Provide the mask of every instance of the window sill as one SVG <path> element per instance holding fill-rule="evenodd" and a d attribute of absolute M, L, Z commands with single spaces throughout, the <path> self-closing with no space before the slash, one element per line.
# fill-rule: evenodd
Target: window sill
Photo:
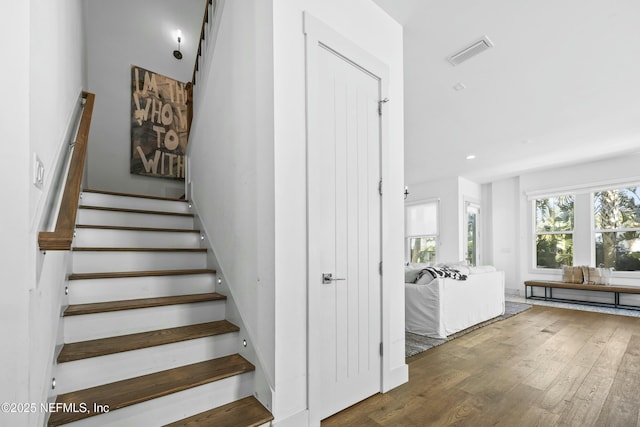
<path fill-rule="evenodd" d="M 529 270 L 530 274 L 551 275 L 562 275 L 562 270 L 561 268 L 557 269 L 551 268 L 532 268 Z"/>
<path fill-rule="evenodd" d="M 610 278 L 631 279 L 640 279 L 640 271 L 612 271 Z"/>

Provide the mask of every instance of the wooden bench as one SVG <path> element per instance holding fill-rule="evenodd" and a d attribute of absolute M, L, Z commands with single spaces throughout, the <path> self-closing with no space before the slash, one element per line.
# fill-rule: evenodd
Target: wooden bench
<path fill-rule="evenodd" d="M 578 303 L 592 305 L 615 308 L 620 308 L 636 310 L 640 310 L 640 306 L 625 304 L 620 304 L 620 295 L 640 294 L 640 287 L 635 287 L 616 285 L 600 285 L 580 284 L 557 281 L 532 281 L 525 281 L 525 298 L 529 299 L 549 301 Z M 612 293 L 614 297 L 614 302 L 610 303 L 606 302 L 598 302 L 575 299 L 561 298 L 553 297 L 553 288 L 594 291 Z M 533 294 L 533 287 L 539 287 L 544 288 L 545 296 L 537 296 Z"/>

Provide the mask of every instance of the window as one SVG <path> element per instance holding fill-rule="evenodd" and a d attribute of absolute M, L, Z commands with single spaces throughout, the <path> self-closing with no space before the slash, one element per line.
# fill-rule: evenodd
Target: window
<path fill-rule="evenodd" d="M 479 264 L 480 256 L 479 252 L 480 248 L 479 240 L 480 238 L 479 226 L 480 212 L 480 206 L 470 202 L 466 202 L 466 210 L 467 222 L 466 239 L 467 245 L 465 255 L 466 260 L 468 265 L 475 266 Z"/>
<path fill-rule="evenodd" d="M 438 232 L 438 201 L 431 201 L 407 206 L 406 209 L 406 241 L 408 257 L 408 261 L 414 263 L 423 263 L 435 261 L 437 254 Z"/>
<path fill-rule="evenodd" d="M 535 223 L 536 245 L 536 268 L 559 268 L 563 265 L 573 265 L 573 240 L 574 218 L 574 195 L 565 195 L 535 200 Z"/>
<path fill-rule="evenodd" d="M 595 235 L 595 264 L 599 267 L 609 267 L 619 271 L 640 271 L 640 190 L 637 186 L 593 192 Z"/>

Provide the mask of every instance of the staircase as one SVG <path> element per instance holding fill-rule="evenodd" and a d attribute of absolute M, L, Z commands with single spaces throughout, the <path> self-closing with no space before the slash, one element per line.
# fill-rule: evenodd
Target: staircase
<path fill-rule="evenodd" d="M 48 421 L 48 426 L 217 426 L 244 427 L 269 425 L 273 417 L 252 395 L 254 366 L 237 353 L 240 345 L 239 328 L 225 319 L 225 296 L 216 293 L 216 272 L 207 268 L 207 252 L 201 245 L 201 233 L 194 229 L 194 220 L 188 201 L 90 190 L 83 190 L 77 217 L 77 225 L 72 254 L 73 272 L 70 276 L 67 289 L 69 306 L 63 312 L 64 345 L 58 354 L 55 369 L 57 400 Z"/>

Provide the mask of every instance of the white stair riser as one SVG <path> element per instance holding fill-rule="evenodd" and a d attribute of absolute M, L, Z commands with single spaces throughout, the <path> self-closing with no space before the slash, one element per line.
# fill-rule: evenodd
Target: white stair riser
<path fill-rule="evenodd" d="M 196 248 L 200 247 L 200 234 L 196 232 L 172 232 L 150 231 L 117 230 L 109 229 L 78 228 L 76 231 L 76 237 L 74 241 L 74 246 L 79 247 L 124 247 L 129 248 L 158 247 L 191 248 Z"/>
<path fill-rule="evenodd" d="M 206 302 L 127 310 L 64 317 L 64 342 L 69 343 L 156 330 L 220 320 L 225 319 L 226 307 L 225 300 Z"/>
<path fill-rule="evenodd" d="M 238 333 L 229 333 L 222 335 L 207 337 L 159 346 L 58 364 L 55 371 L 56 385 L 56 392 L 60 394 L 96 386 L 173 368 L 233 354 L 238 351 Z"/>
<path fill-rule="evenodd" d="M 216 292 L 215 274 L 198 274 L 193 275 L 123 278 L 72 280 L 68 281 L 69 293 L 69 304 L 79 304 L 134 299 L 148 298 Z"/>
<path fill-rule="evenodd" d="M 250 372 L 172 394 L 131 406 L 88 418 L 77 422 L 64 425 L 70 427 L 111 427 L 158 426 L 173 422 L 211 409 L 251 395 L 253 388 L 253 373 Z"/>
<path fill-rule="evenodd" d="M 140 252 L 118 251 L 111 252 L 99 251 L 73 251 L 73 273 L 82 273 L 121 272 L 180 269 L 202 269 L 206 268 L 206 252 Z"/>
<path fill-rule="evenodd" d="M 143 198 L 112 195 L 87 192 L 81 193 L 80 205 L 89 206 L 96 206 L 129 209 L 151 210 L 186 213 L 190 212 L 189 203 L 180 201 L 160 200 Z"/>
<path fill-rule="evenodd" d="M 115 211 L 109 211 L 90 209 L 79 209 L 77 215 L 76 223 L 84 225 L 105 225 L 118 226 L 141 227 L 169 228 L 182 229 L 193 229 L 193 217 L 178 215 L 169 215 L 125 212 Z"/>

